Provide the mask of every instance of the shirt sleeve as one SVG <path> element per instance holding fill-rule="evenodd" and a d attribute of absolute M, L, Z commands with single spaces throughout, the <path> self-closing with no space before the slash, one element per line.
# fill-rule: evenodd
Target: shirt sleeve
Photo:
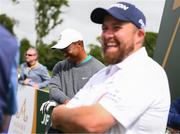
<path fill-rule="evenodd" d="M 70 99 L 67 95 L 64 95 L 66 94 L 62 91 L 62 87 L 60 81 L 60 77 L 57 76 L 59 75 L 56 75 L 52 77 L 49 84 L 49 95 L 50 99 L 56 101 L 58 103 L 63 104 L 65 100 Z"/>
<path fill-rule="evenodd" d="M 48 71 L 46 67 L 44 67 L 43 66 L 41 75 L 42 81 L 43 82 L 39 83 L 38 82 L 39 88 L 43 88 L 48 86 L 50 79 L 50 77 Z"/>
<path fill-rule="evenodd" d="M 124 128 L 127 128 L 140 117 L 142 113 L 146 111 L 147 108 L 151 102 L 151 99 L 145 96 L 142 96 L 145 94 L 140 91 L 136 90 L 136 92 L 134 92 L 134 89 L 139 89 L 141 88 L 136 85 L 132 84 L 133 83 L 129 84 L 127 82 L 119 83 L 118 79 L 116 82 L 108 84 L 106 86 L 107 93 L 99 100 L 99 102 L 107 111 L 111 113 L 114 118 L 121 124 L 122 124 Z M 143 102 L 142 100 L 143 97 Z"/>

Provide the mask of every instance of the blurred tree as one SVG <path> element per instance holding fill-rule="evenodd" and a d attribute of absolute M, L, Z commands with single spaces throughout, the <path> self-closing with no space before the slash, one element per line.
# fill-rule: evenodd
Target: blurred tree
<path fill-rule="evenodd" d="M 60 24 L 64 21 L 63 20 L 60 16 L 63 12 L 60 10 L 62 6 L 69 6 L 68 4 L 68 0 L 34 0 L 35 6 L 35 17 L 36 17 L 35 21 L 35 25 L 37 36 L 36 43 L 36 47 L 39 53 L 39 60 L 42 64 L 46 65 L 49 70 L 52 70 L 53 66 L 60 60 L 64 59 L 64 57 L 61 52 L 60 52 L 57 50 L 52 50 L 51 47 L 54 42 L 53 42 L 49 45 L 44 43 L 42 38 L 49 34 L 49 32 L 59 24 Z M 20 43 L 21 44 L 20 49 L 20 62 L 21 64 L 24 60 L 24 54 L 25 52 L 31 45 L 28 40 L 29 39 L 22 39 Z M 4 23 L 8 26 L 12 33 L 14 33 L 13 30 L 13 23 L 14 25 L 15 21 L 9 21 L 6 17 L 6 15 L 3 15 L 0 19 L 1 20 L 6 20 L 8 21 Z M 10 0 L 15 4 L 19 4 L 20 1 L 18 0 Z"/>
<path fill-rule="evenodd" d="M 60 14 L 64 13 L 59 9 L 64 5 L 65 6 L 69 6 L 68 4 L 68 0 L 35 0 L 35 18 L 36 16 L 35 22 L 35 26 L 37 34 L 36 45 L 37 46 L 41 44 L 43 44 L 43 37 L 45 37 L 51 30 L 57 26 L 57 25 L 62 23 L 63 19 L 60 18 Z"/>
<path fill-rule="evenodd" d="M 152 57 L 153 57 L 154 52 L 155 50 L 157 38 L 158 34 L 153 32 L 146 32 L 146 36 L 144 41 L 144 45 L 147 51 L 149 56 Z"/>
<path fill-rule="evenodd" d="M 68 4 L 68 0 L 34 0 L 35 10 L 35 27 L 37 35 L 36 44 L 36 46 L 43 44 L 43 37 L 44 37 L 49 34 L 50 31 L 55 28 L 55 27 L 63 22 L 63 19 L 59 17 L 63 12 L 61 11 L 61 7 L 64 6 L 69 6 Z M 18 4 L 21 2 L 18 0 L 11 0 L 13 3 Z"/>
<path fill-rule="evenodd" d="M 89 54 L 93 56 L 100 61 L 105 64 L 105 63 L 102 53 L 102 47 L 97 45 L 90 44 L 89 46 L 88 44 L 88 46 L 90 50 Z"/>
<path fill-rule="evenodd" d="M 54 66 L 57 62 L 62 60 L 64 59 L 64 55 L 63 54 L 60 50 L 50 48 L 54 45 L 55 45 L 56 42 L 54 42 L 50 45 L 45 44 L 37 46 L 37 48 L 39 55 L 39 62 L 46 66 L 48 69 L 48 70 L 52 71 L 52 70 Z"/>
<path fill-rule="evenodd" d="M 13 28 L 15 24 L 15 20 L 14 19 L 9 17 L 5 14 L 0 14 L 0 24 L 1 24 L 5 27 L 14 35 L 15 35 L 14 32 Z"/>
<path fill-rule="evenodd" d="M 102 47 L 98 45 L 90 44 L 88 45 L 89 49 L 90 49 L 89 54 L 93 56 L 104 64 L 106 64 L 104 58 L 103 59 Z M 99 36 L 95 38 L 97 39 L 96 40 L 101 44 L 101 37 Z"/>
<path fill-rule="evenodd" d="M 24 57 L 25 53 L 29 47 L 32 47 L 28 39 L 25 38 L 21 40 L 20 43 L 20 64 L 24 62 Z"/>

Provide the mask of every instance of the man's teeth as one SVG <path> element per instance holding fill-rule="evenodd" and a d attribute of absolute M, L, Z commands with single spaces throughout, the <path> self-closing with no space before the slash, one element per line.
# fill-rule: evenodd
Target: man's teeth
<path fill-rule="evenodd" d="M 107 43 L 108 48 L 109 47 L 112 46 L 116 46 L 116 43 L 115 43 L 109 42 L 111 43 Z"/>

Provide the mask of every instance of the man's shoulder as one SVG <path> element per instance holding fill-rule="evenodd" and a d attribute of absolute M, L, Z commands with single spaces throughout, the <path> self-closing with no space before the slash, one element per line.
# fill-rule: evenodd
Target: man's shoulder
<path fill-rule="evenodd" d="M 55 64 L 54 68 L 60 68 L 66 65 L 67 63 L 68 65 L 68 63 L 67 59 L 63 59 L 65 60 L 60 61 Z"/>
<path fill-rule="evenodd" d="M 68 60 L 66 59 L 65 58 L 64 60 L 57 62 L 53 68 L 53 73 L 55 74 L 62 70 L 67 64 L 69 64 Z"/>
<path fill-rule="evenodd" d="M 39 62 L 38 67 L 42 69 L 46 69 L 48 68 L 44 65 L 40 63 Z"/>
<path fill-rule="evenodd" d="M 98 65 L 102 67 L 105 67 L 105 65 L 100 61 L 94 57 L 92 55 L 91 61 L 90 59 L 90 63 Z"/>

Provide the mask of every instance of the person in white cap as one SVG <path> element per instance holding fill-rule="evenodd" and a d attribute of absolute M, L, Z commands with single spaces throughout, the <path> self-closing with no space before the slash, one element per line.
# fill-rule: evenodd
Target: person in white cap
<path fill-rule="evenodd" d="M 65 103 L 71 98 L 78 92 L 80 88 L 82 88 L 92 75 L 101 69 L 105 67 L 104 64 L 103 64 L 92 56 L 91 55 L 87 55 L 84 48 L 83 39 L 81 33 L 76 30 L 71 28 L 67 28 L 61 32 L 60 38 L 56 45 L 55 44 L 52 48 L 60 49 L 64 54 L 66 58 L 65 60 L 61 61 L 60 61 L 54 66 L 53 71 L 53 76 L 51 80 L 50 79 L 49 88 L 50 100 L 54 100 L 58 103 L 61 104 Z"/>
<path fill-rule="evenodd" d="M 62 61 L 60 61 L 54 66 L 53 71 L 53 75 L 50 81 L 49 86 L 49 96 L 50 100 L 45 104 L 44 103 L 45 109 L 49 110 L 51 105 L 54 106 L 55 103 L 52 101 L 54 101 L 58 104 L 63 104 L 68 102 L 79 90 L 79 89 L 83 87 L 85 83 L 89 80 L 90 77 L 101 69 L 105 67 L 106 66 L 92 56 L 87 54 L 85 51 L 83 41 L 83 37 L 81 33 L 76 30 L 71 28 L 67 28 L 61 32 L 59 42 L 51 48 L 60 49 L 65 55 L 66 59 Z M 55 130 L 50 129 L 49 132 L 54 132 Z"/>
<path fill-rule="evenodd" d="M 72 132 L 77 133 L 82 132 L 120 134 L 164 134 L 165 132 L 170 103 L 170 96 L 167 76 L 163 68 L 148 56 L 143 44 L 145 33 L 144 27 L 146 23 L 144 14 L 136 7 L 129 3 L 123 2 L 114 3 L 109 9 L 97 8 L 91 13 L 91 20 L 96 23 L 102 24 L 102 32 L 101 34 L 103 51 L 105 58 L 109 65 L 94 75 L 78 93 L 65 105 L 60 105 L 54 108 L 52 112 L 52 121 L 53 127 L 65 132 Z"/>

